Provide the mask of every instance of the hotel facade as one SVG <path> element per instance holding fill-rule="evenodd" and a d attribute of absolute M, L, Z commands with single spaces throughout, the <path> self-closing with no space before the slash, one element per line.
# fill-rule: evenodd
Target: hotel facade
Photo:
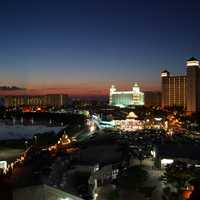
<path fill-rule="evenodd" d="M 144 104 L 144 93 L 140 91 L 140 87 L 139 87 L 138 83 L 134 83 L 132 89 L 133 90 L 127 91 L 118 91 L 114 85 L 111 86 L 110 90 L 109 101 L 109 105 L 117 106 L 121 107 L 132 106 L 143 106 Z"/>
<path fill-rule="evenodd" d="M 31 106 L 48 106 L 61 107 L 66 104 L 67 100 L 68 100 L 68 96 L 67 95 L 59 94 L 50 94 L 46 95 L 26 95 L 4 96 L 4 106 L 7 107 L 13 107 L 26 105 Z"/>
<path fill-rule="evenodd" d="M 178 106 L 183 107 L 186 111 L 191 112 L 195 112 L 200 111 L 200 73 L 199 62 L 196 58 L 192 57 L 193 58 L 188 59 L 186 63 L 186 75 L 176 76 L 171 76 L 169 72 L 165 70 L 161 72 L 162 102 L 162 106 L 163 108 L 168 107 Z"/>

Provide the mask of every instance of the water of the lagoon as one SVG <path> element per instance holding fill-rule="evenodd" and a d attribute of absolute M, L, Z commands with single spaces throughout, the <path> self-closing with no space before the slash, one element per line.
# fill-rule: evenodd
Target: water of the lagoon
<path fill-rule="evenodd" d="M 0 140 L 17 139 L 25 138 L 27 139 L 32 138 L 34 134 L 40 133 L 51 132 L 55 132 L 55 134 L 59 132 L 59 131 L 65 127 L 61 126 L 58 126 L 54 125 L 48 126 L 45 124 L 31 124 L 25 125 L 17 123 L 18 124 L 8 124 L 1 121 L 0 124 Z"/>

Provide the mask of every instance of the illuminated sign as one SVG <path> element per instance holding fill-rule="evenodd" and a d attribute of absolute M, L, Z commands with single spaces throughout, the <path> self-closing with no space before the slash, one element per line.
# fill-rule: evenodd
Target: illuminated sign
<path fill-rule="evenodd" d="M 161 77 L 167 77 L 168 75 L 168 73 L 166 72 L 162 73 L 161 72 Z"/>
<path fill-rule="evenodd" d="M 199 66 L 199 61 L 195 60 L 193 61 L 187 61 L 187 66 Z"/>

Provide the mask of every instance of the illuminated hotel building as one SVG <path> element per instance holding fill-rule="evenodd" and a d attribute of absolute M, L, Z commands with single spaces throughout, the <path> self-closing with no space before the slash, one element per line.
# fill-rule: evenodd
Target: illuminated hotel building
<path fill-rule="evenodd" d="M 67 95 L 59 94 L 49 94 L 47 95 L 24 95 L 6 96 L 4 98 L 4 103 L 5 107 L 13 107 L 25 105 L 34 106 L 49 106 L 62 107 L 66 103 L 68 99 Z"/>
<path fill-rule="evenodd" d="M 162 86 L 162 107 L 166 107 L 179 106 L 185 108 L 186 108 L 186 97 L 187 81 L 187 77 L 185 76 L 170 76 L 170 74 L 169 72 L 165 70 L 166 71 L 161 72 Z"/>
<path fill-rule="evenodd" d="M 188 60 L 187 61 L 187 65 L 186 63 L 187 69 L 187 85 L 188 83 L 187 90 L 187 111 L 190 112 L 200 111 L 200 74 L 199 61 L 195 58 L 193 57 Z"/>
<path fill-rule="evenodd" d="M 138 106 L 144 105 L 144 93 L 140 91 L 140 87 L 139 87 L 138 83 L 134 83 L 134 84 L 131 91 L 117 91 L 116 87 L 113 84 L 110 89 L 109 104 L 112 105 L 121 107 L 125 107 L 131 105 L 136 106 L 140 105 Z"/>
<path fill-rule="evenodd" d="M 199 62 L 196 58 L 192 57 L 193 58 L 188 59 L 186 63 L 187 71 L 186 75 L 180 76 L 171 76 L 169 72 L 165 70 L 161 72 L 162 92 L 162 105 L 163 109 L 165 107 L 180 106 L 182 107 L 189 112 L 193 112 L 200 111 L 200 73 Z"/>

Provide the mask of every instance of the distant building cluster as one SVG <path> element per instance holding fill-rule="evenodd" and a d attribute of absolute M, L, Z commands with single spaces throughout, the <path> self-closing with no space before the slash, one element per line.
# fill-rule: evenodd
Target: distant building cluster
<path fill-rule="evenodd" d="M 196 58 L 192 57 L 193 58 L 188 59 L 186 65 L 187 68 L 186 75 L 176 76 L 171 76 L 169 72 L 165 70 L 161 72 L 162 92 L 162 106 L 163 108 L 168 107 L 178 106 L 182 107 L 189 112 L 195 112 L 200 111 L 200 71 L 199 62 Z"/>
<path fill-rule="evenodd" d="M 111 86 L 109 96 L 109 105 L 122 107 L 133 106 L 141 106 L 145 105 L 147 107 L 158 106 L 162 105 L 162 108 L 173 107 L 181 107 L 189 113 L 196 112 L 200 112 L 200 69 L 199 60 L 193 57 L 192 57 L 186 61 L 186 74 L 182 75 L 170 75 L 169 71 L 165 70 L 161 72 L 161 92 L 152 92 L 154 91 L 141 92 L 138 83 L 134 83 L 132 90 L 128 91 L 118 91 L 114 85 Z"/>
<path fill-rule="evenodd" d="M 5 96 L 3 97 L 4 101 L 4 106 L 7 107 L 13 107 L 26 105 L 31 106 L 48 106 L 61 107 L 66 104 L 67 100 L 68 100 L 68 96 L 67 95 L 59 94 L 49 94 L 47 95 L 35 95 L 37 96 L 29 95 L 13 95 Z"/>

